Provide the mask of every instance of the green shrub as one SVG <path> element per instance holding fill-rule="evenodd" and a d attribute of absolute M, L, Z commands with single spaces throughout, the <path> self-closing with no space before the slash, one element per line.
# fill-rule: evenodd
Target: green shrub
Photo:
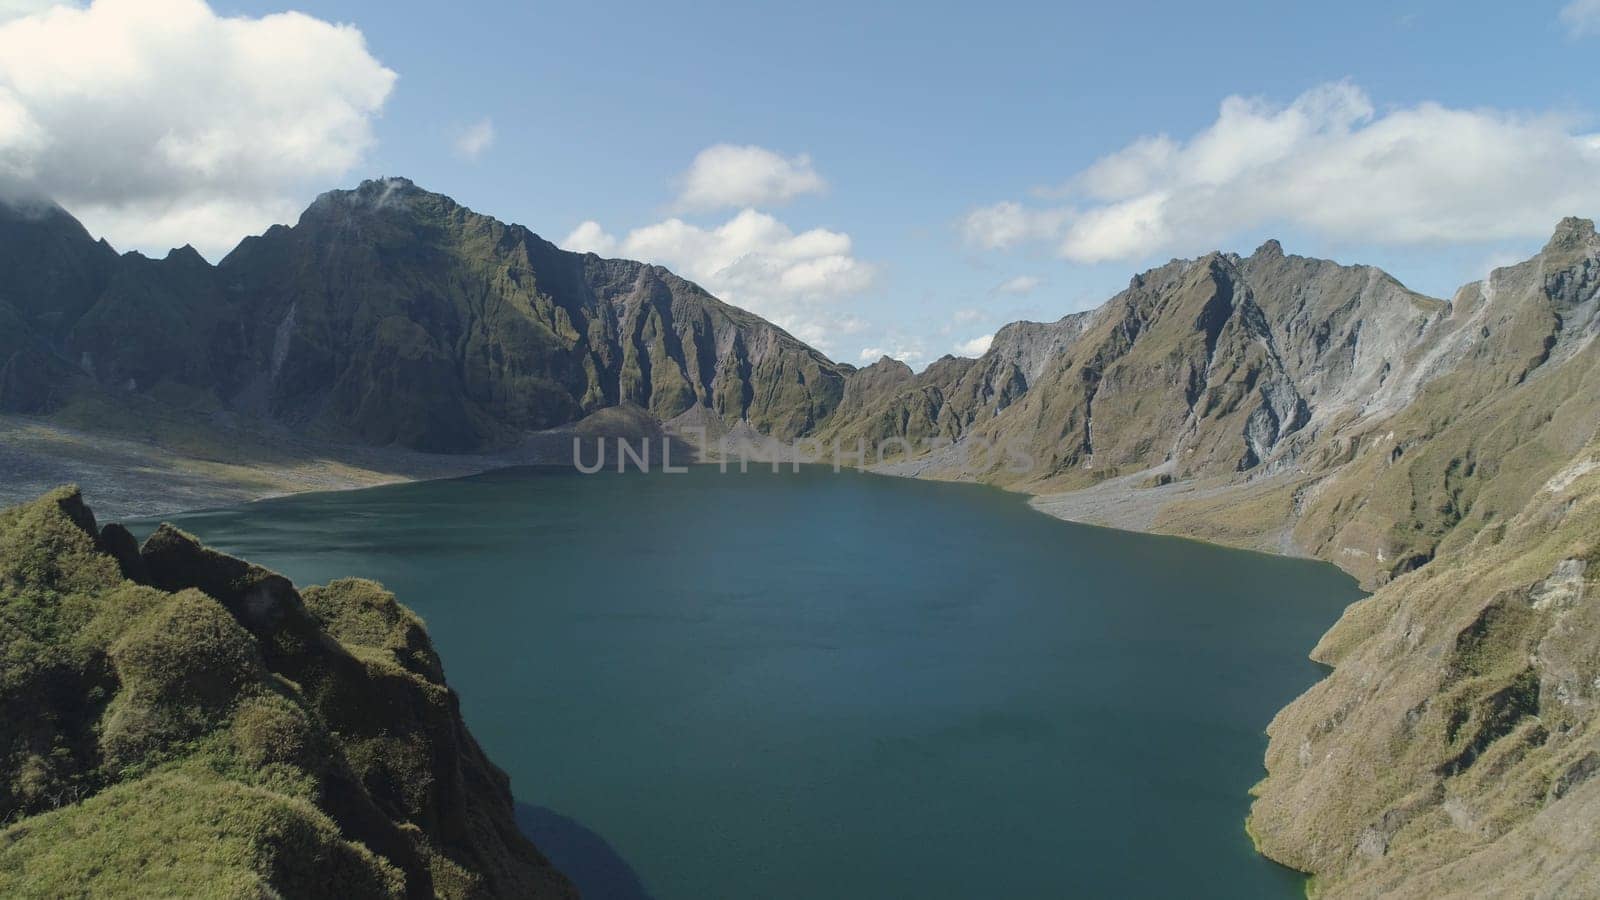
<path fill-rule="evenodd" d="M 177 594 L 127 632 L 111 649 L 111 658 L 127 692 L 133 699 L 154 703 L 194 703 L 209 709 L 228 704 L 245 685 L 261 680 L 264 673 L 254 640 L 218 602 L 193 589 Z"/>
<path fill-rule="evenodd" d="M 368 648 L 385 652 L 404 668 L 438 684 L 443 682 L 442 668 L 421 619 L 397 601 L 394 595 L 375 582 L 363 579 L 341 579 L 322 587 L 309 588 L 302 593 L 307 607 L 325 631 L 346 646 Z"/>
<path fill-rule="evenodd" d="M 399 897 L 405 892 L 402 874 L 364 848 L 341 838 L 337 826 L 311 804 L 223 780 L 165 773 L 114 787 L 80 804 L 29 819 L 0 833 L 0 895 L 10 898 L 101 897 Z"/>

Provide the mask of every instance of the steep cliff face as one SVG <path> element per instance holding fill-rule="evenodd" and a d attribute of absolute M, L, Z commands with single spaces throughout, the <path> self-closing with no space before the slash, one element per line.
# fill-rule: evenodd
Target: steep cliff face
<path fill-rule="evenodd" d="M 1019 323 L 1000 330 L 990 351 L 974 362 L 944 362 L 840 409 L 826 427 L 829 434 L 897 435 L 922 446 L 931 438 L 1024 446 L 1036 465 L 1013 473 L 998 465 L 978 477 L 1042 492 L 1083 488 L 1118 476 L 1150 472 L 1181 482 L 1291 489 L 1296 543 L 1306 551 L 1333 559 L 1373 584 L 1402 573 L 1432 557 L 1447 534 L 1471 535 L 1471 508 L 1508 516 L 1587 438 L 1587 404 L 1562 402 L 1563 394 L 1581 390 L 1594 323 L 1593 230 L 1584 220 L 1568 220 L 1540 256 L 1462 289 L 1451 303 L 1422 297 L 1378 270 L 1287 255 L 1272 241 L 1248 257 L 1220 254 L 1172 263 L 1138 276 L 1105 306 L 1049 324 Z M 964 474 L 935 453 L 922 473 L 953 477 Z M 1473 460 L 1504 461 L 1479 474 Z"/>
<path fill-rule="evenodd" d="M 1371 266 L 1351 266 L 1285 254 L 1277 241 L 1269 241 L 1238 266 L 1265 318 L 1284 370 L 1317 418 L 1307 425 L 1311 434 L 1351 409 L 1369 413 L 1385 407 L 1396 408 L 1406 403 L 1393 372 L 1398 361 L 1416 348 L 1448 304 L 1411 292 L 1389 275 Z"/>
<path fill-rule="evenodd" d="M 74 368 L 56 352 L 71 327 L 104 289 L 117 258 L 109 246 L 95 242 L 76 220 L 49 203 L 10 205 L 0 201 L 0 411 L 33 413 L 47 410 L 65 400 Z"/>
<path fill-rule="evenodd" d="M 1080 487 L 1121 474 L 1161 467 L 1177 478 L 1228 476 L 1292 458 L 1316 412 L 1346 407 L 1376 380 L 1381 348 L 1410 339 L 1433 307 L 1379 272 L 1283 255 L 1274 242 L 1247 259 L 1225 254 L 1172 263 L 1139 276 L 1105 306 L 1049 324 L 1019 323 L 1003 328 L 984 357 L 958 370 L 927 371 L 893 395 L 866 406 L 869 422 L 842 410 L 829 426 L 831 433 L 877 435 L 895 431 L 917 444 L 938 437 L 1024 449 L 1035 464 L 1026 471 L 1009 471 L 999 460 L 984 478 L 1044 490 Z M 1363 327 L 1369 331 L 1366 344 L 1356 340 Z"/>
<path fill-rule="evenodd" d="M 1593 268 L 1597 242 L 1585 223 L 1568 222 L 1539 256 L 1519 265 L 1498 270 L 1484 282 L 1464 287 L 1449 305 L 1416 305 L 1411 319 L 1393 323 L 1390 339 L 1380 341 L 1381 355 L 1353 369 L 1338 399 L 1328 403 L 1329 391 L 1308 392 L 1314 413 L 1304 439 L 1293 446 L 1296 504 L 1294 539 L 1302 549 L 1336 562 L 1369 583 L 1379 584 L 1466 545 L 1483 526 L 1515 515 L 1545 480 L 1571 460 L 1600 424 L 1600 406 L 1590 400 L 1595 377 Z M 1355 342 L 1358 354 L 1375 329 L 1365 326 Z"/>
<path fill-rule="evenodd" d="M 1315 875 L 1313 894 L 1331 897 L 1582 897 L 1600 893 L 1600 729 L 1600 609 L 1600 444 L 1590 443 L 1574 462 L 1539 487 L 1527 504 L 1455 551 L 1352 606 L 1315 649 L 1314 658 L 1335 667 L 1332 674 L 1279 714 L 1269 728 L 1268 777 L 1257 788 L 1250 826 L 1264 853 Z"/>
<path fill-rule="evenodd" d="M 782 437 L 793 437 L 829 413 L 841 397 L 845 372 L 774 326 L 717 300 L 659 267 L 564 252 L 519 226 L 508 226 L 395 178 L 322 196 L 292 229 L 276 229 L 246 242 L 218 266 L 221 278 L 253 298 L 253 377 L 273 417 L 337 432 L 343 422 L 364 442 L 453 451 L 490 444 L 512 433 L 567 423 L 598 409 L 631 402 L 666 421 L 701 406 L 730 424 L 744 420 Z"/>
<path fill-rule="evenodd" d="M 1600 809 L 1600 736 L 1600 650 L 1595 587 L 1600 557 L 1600 350 L 1594 343 L 1600 298 L 1600 243 L 1590 222 L 1568 219 L 1539 256 L 1462 290 L 1435 327 L 1439 336 L 1418 355 L 1427 372 L 1403 410 L 1344 435 L 1352 457 L 1310 488 L 1299 536 L 1322 555 L 1390 583 L 1346 613 L 1313 653 L 1335 673 L 1280 714 L 1270 728 L 1269 776 L 1259 788 L 1251 824 L 1266 853 L 1318 875 L 1317 886 L 1328 895 L 1482 896 L 1485 892 L 1557 897 L 1600 893 L 1600 836 L 1589 826 Z"/>
<path fill-rule="evenodd" d="M 508 779 L 486 759 L 460 720 L 457 702 L 420 621 L 374 583 L 348 580 L 300 593 L 283 577 L 205 549 L 180 532 L 165 527 L 140 547 L 116 524 L 100 529 L 75 490 L 63 489 L 30 505 L 0 511 L 0 815 L 0 893 L 9 896 L 160 896 L 191 892 L 199 883 L 221 896 L 568 897 L 576 893 L 515 827 Z"/>
<path fill-rule="evenodd" d="M 699 408 L 731 426 L 741 422 L 783 439 L 814 429 L 838 405 L 849 372 L 760 318 L 729 306 L 660 267 L 564 252 L 520 226 L 506 225 L 400 179 L 385 179 L 322 195 L 293 226 L 248 239 L 215 268 L 186 248 L 156 262 L 134 254 L 118 257 L 57 208 L 13 221 L 32 243 L 0 244 L 0 276 L 11 267 L 26 273 L 0 294 L 0 317 L 30 312 L 30 332 L 0 347 L 13 373 L 0 399 L 10 411 L 44 412 L 90 390 L 240 413 L 320 436 L 433 451 L 467 451 L 509 442 L 523 432 L 572 422 L 596 410 L 633 403 L 665 421 Z M 50 267 L 41 270 L 20 254 L 43 252 Z"/>

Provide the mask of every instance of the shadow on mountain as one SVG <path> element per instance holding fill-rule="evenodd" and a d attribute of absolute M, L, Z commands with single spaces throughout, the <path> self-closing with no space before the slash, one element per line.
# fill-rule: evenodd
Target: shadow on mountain
<path fill-rule="evenodd" d="M 653 900 L 635 871 L 603 837 L 575 820 L 546 808 L 518 802 L 515 808 L 516 821 L 523 834 L 535 843 L 554 865 L 576 885 L 581 895 L 588 900 Z"/>

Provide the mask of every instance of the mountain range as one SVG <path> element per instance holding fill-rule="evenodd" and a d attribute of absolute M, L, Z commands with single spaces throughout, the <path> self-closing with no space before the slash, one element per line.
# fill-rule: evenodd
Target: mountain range
<path fill-rule="evenodd" d="M 665 420 L 698 408 L 785 439 L 811 430 L 838 405 L 847 371 L 764 320 L 723 303 L 660 267 L 565 252 L 520 226 L 508 226 L 395 178 L 320 196 L 294 227 L 277 227 L 245 241 L 214 267 L 186 246 L 157 261 L 135 254 L 118 255 L 60 209 L 12 210 L 0 223 L 0 320 L 8 324 L 0 348 L 0 411 L 45 413 L 89 392 L 148 398 L 208 413 L 222 411 L 344 440 L 436 452 L 472 451 L 506 444 L 523 432 L 568 423 L 601 409 L 632 403 Z"/>
<path fill-rule="evenodd" d="M 974 479 L 1036 494 L 1036 505 L 1060 516 L 1330 560 L 1376 591 L 1349 609 L 1313 652 L 1333 673 L 1277 716 L 1249 827 L 1266 855 L 1312 874 L 1319 896 L 1474 895 L 1536 882 L 1550 897 L 1600 891 L 1600 834 L 1581 826 L 1600 817 L 1600 629 L 1593 602 L 1600 552 L 1600 239 L 1591 220 L 1564 219 L 1540 253 L 1441 299 L 1419 295 L 1378 269 L 1294 256 L 1272 241 L 1247 256 L 1221 252 L 1148 270 L 1102 306 L 1048 323 L 1018 322 L 1001 329 L 981 359 L 942 358 L 919 373 L 889 358 L 862 368 L 836 363 L 761 318 L 727 305 L 660 267 L 570 252 L 396 178 L 322 195 L 295 224 L 248 239 L 214 267 L 188 248 L 158 260 L 117 252 L 50 205 L 0 210 L 0 413 L 96 431 L 98 410 L 146 409 L 267 442 L 289 438 L 437 453 L 490 453 L 615 410 L 668 432 L 695 428 L 830 445 L 912 448 L 877 468 L 918 477 Z M 983 446 L 1017 447 L 1032 465 L 970 461 Z"/>

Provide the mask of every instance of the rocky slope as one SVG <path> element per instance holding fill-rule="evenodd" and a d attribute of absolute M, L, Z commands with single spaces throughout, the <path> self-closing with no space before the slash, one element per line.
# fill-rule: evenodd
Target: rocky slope
<path fill-rule="evenodd" d="M 729 306 L 660 267 L 564 252 L 526 229 L 482 216 L 402 179 L 385 179 L 321 196 L 292 228 L 280 226 L 246 241 L 214 268 L 187 247 L 159 260 L 115 253 L 59 208 L 0 209 L 0 324 L 0 411 L 42 413 L 93 397 L 269 422 L 300 433 L 380 446 L 452 452 L 494 449 L 528 431 L 570 423 L 598 410 L 633 403 L 665 421 L 698 410 L 729 427 L 741 422 L 783 439 L 811 430 L 838 405 L 849 372 L 760 318 Z"/>
<path fill-rule="evenodd" d="M 569 897 L 577 894 L 515 827 L 508 778 L 488 761 L 463 724 L 441 665 L 419 620 L 374 583 L 351 579 L 299 592 L 282 577 L 203 548 L 187 535 L 165 527 L 140 546 L 116 524 L 100 528 L 76 491 L 65 488 L 29 505 L 0 511 L 0 822 L 0 896 L 185 896 L 203 886 L 207 896 Z"/>
<path fill-rule="evenodd" d="M 1600 607 L 1596 603 L 1600 556 L 1600 444 L 1591 442 L 1573 464 L 1541 486 L 1526 504 L 1462 546 L 1352 606 L 1312 653 L 1335 671 L 1276 717 L 1269 728 L 1268 777 L 1259 787 L 1249 824 L 1262 850 L 1275 859 L 1314 874 L 1313 895 L 1335 897 L 1585 897 L 1600 895 L 1600 726 Z"/>
<path fill-rule="evenodd" d="M 1600 392 L 1595 312 L 1600 305 L 1600 243 L 1589 221 L 1568 220 L 1538 257 L 1466 288 L 1433 321 L 1434 335 L 1397 367 L 1407 404 L 1396 412 L 1383 392 L 1316 454 L 1343 462 L 1303 492 L 1304 515 L 1295 533 L 1303 545 L 1358 572 L 1395 579 L 1347 612 L 1313 654 L 1336 668 L 1332 676 L 1281 713 L 1270 728 L 1269 776 L 1260 788 L 1251 824 L 1268 854 L 1318 875 L 1317 885 L 1329 896 L 1589 896 L 1600 891 L 1600 834 L 1592 828 L 1600 796 L 1596 711 L 1600 696 L 1600 646 L 1594 617 L 1600 546 Z"/>
<path fill-rule="evenodd" d="M 1103 307 L 1049 324 L 1016 323 L 998 331 L 991 349 L 975 363 L 944 359 L 851 421 L 836 417 L 827 430 L 847 438 L 897 436 L 923 448 L 939 438 L 1017 448 L 1034 462 L 1013 472 L 997 457 L 981 478 L 1045 491 L 1086 486 L 1119 475 L 1162 467 L 1174 478 L 1259 474 L 1280 468 L 1334 417 L 1369 399 L 1387 381 L 1386 362 L 1412 344 L 1443 304 L 1412 293 L 1378 270 L 1286 256 L 1274 241 L 1247 258 L 1217 253 L 1198 260 L 1177 261 L 1141 275 Z M 956 475 L 957 465 L 935 463 L 927 473 Z"/>

